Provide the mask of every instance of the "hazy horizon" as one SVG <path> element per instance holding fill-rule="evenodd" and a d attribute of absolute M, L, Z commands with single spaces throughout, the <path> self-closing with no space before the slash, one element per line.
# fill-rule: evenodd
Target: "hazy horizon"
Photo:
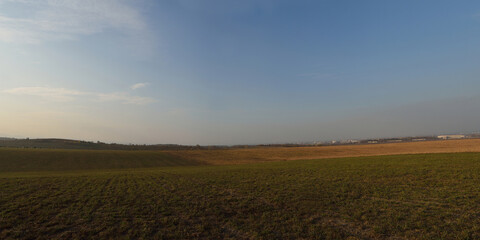
<path fill-rule="evenodd" d="M 65 0 L 51 1 L 0 0 L 0 137 L 61 138 L 120 143 L 212 145 L 257 144 L 411 136 L 479 131 L 480 113 L 480 70 L 478 66 L 480 55 L 480 1 L 421 1 L 244 1 L 222 0 L 136 1 L 117 0 L 94 1 Z"/>

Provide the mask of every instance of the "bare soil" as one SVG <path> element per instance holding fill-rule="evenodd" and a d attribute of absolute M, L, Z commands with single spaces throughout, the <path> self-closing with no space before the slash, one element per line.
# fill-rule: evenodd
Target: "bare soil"
<path fill-rule="evenodd" d="M 377 144 L 355 145 L 325 146 L 299 147 L 264 147 L 243 149 L 197 150 L 167 151 L 169 153 L 183 158 L 201 162 L 212 165 L 239 164 L 259 162 L 296 160 L 350 157 L 387 155 L 406 154 L 439 153 L 474 152 L 480 152 L 480 139 L 462 139 L 460 140 L 449 140 L 417 142 Z"/>

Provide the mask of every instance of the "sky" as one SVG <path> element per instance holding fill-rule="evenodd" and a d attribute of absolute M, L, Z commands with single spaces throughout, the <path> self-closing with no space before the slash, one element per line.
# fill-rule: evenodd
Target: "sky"
<path fill-rule="evenodd" d="M 219 145 L 299 142 L 427 135 L 450 133 L 466 133 L 480 130 L 480 2 L 435 0 L 418 1 L 348 0 L 241 0 L 0 0 L 0 136 L 26 138 L 62 138 L 121 143 L 148 144 L 184 144 Z"/>

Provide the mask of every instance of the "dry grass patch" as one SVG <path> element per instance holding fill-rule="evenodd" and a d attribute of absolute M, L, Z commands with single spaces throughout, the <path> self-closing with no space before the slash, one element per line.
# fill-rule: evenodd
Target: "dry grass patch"
<path fill-rule="evenodd" d="M 433 141 L 419 142 L 397 143 L 380 144 L 358 145 L 326 146 L 304 147 L 265 147 L 242 149 L 199 150 L 165 151 L 171 154 L 179 157 L 214 165 L 239 164 L 259 162 L 280 161 L 293 160 L 350 157 L 369 156 L 407 154 L 434 153 L 478 152 L 480 152 L 480 139 L 466 139 L 462 140 Z"/>

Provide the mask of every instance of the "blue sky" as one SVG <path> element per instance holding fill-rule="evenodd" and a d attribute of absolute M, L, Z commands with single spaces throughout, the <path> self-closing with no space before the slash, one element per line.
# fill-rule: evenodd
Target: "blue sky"
<path fill-rule="evenodd" d="M 480 115 L 480 1 L 275 1 L 191 0 L 165 1 L 0 0 L 0 129 L 0 135 L 14 137 L 56 137 L 126 143 L 235 144 L 275 143 L 356 138 L 386 137 L 478 131 Z"/>

